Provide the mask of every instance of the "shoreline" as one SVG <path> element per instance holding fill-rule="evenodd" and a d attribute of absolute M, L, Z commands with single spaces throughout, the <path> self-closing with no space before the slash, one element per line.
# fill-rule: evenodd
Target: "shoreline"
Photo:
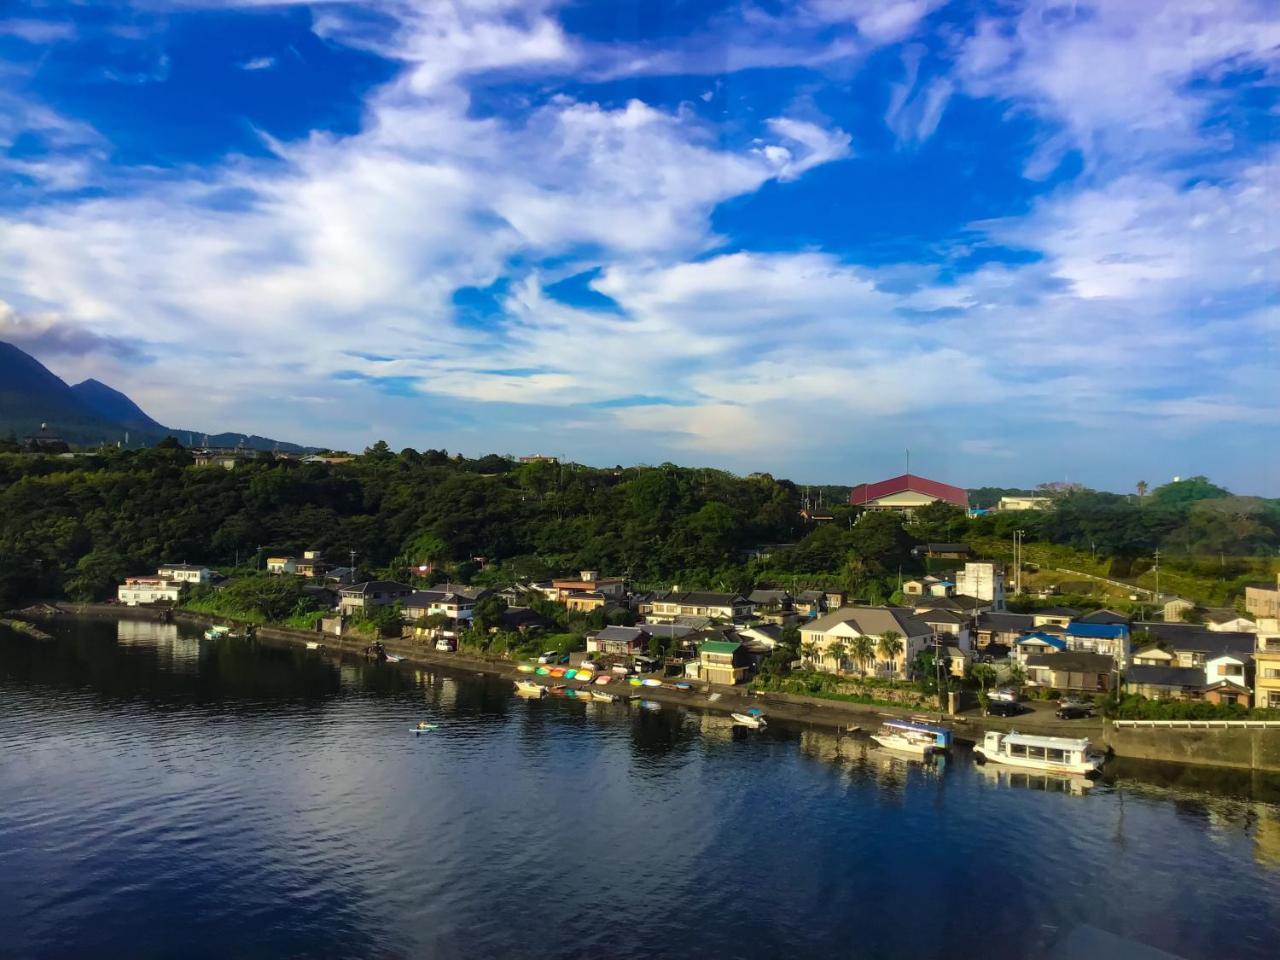
<path fill-rule="evenodd" d="M 404 658 L 400 666 L 485 675 L 513 682 L 520 678 L 546 686 L 562 683 L 575 689 L 599 689 L 625 697 L 635 696 L 661 704 L 726 715 L 760 708 L 770 720 L 824 728 L 848 735 L 867 735 L 885 719 L 918 718 L 949 727 L 956 742 L 973 745 L 989 730 L 1088 738 L 1096 746 L 1106 748 L 1113 757 L 1210 769 L 1234 770 L 1273 779 L 1280 771 L 1280 731 L 1231 731 L 1199 739 L 1160 731 L 1144 737 L 1125 730 L 1121 736 L 1101 718 L 1072 721 L 1047 721 L 1030 714 L 1008 719 L 854 703 L 783 693 L 760 693 L 741 688 L 714 686 L 695 681 L 694 689 L 682 692 L 671 687 L 638 687 L 611 684 L 604 688 L 520 672 L 518 662 L 439 652 L 418 641 L 401 637 L 382 639 L 387 652 Z M 243 628 L 249 623 L 178 608 L 153 609 L 105 604 L 58 602 L 9 611 L 9 615 L 39 620 L 64 615 L 177 623 L 203 627 L 223 623 Z M 305 647 L 306 643 L 321 643 L 318 653 L 329 656 L 360 658 L 368 642 L 363 638 L 344 639 L 323 633 L 254 623 L 257 638 L 275 644 Z"/>

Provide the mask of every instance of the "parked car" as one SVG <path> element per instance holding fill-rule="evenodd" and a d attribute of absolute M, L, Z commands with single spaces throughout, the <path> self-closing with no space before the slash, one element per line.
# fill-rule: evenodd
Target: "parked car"
<path fill-rule="evenodd" d="M 1018 691 L 1012 688 L 999 688 L 987 692 L 988 699 L 992 701 L 1000 701 L 1016 703 L 1018 699 Z"/>
<path fill-rule="evenodd" d="M 1092 701 L 1074 696 L 1069 696 L 1058 699 L 1058 707 L 1079 706 L 1083 706 L 1092 709 L 1094 705 Z"/>
<path fill-rule="evenodd" d="M 569 664 L 571 659 L 570 654 L 564 653 L 558 657 L 557 663 L 562 664 Z"/>
<path fill-rule="evenodd" d="M 1066 720 L 1086 718 L 1092 716 L 1094 711 L 1092 705 L 1080 703 L 1061 705 L 1056 712 L 1058 719 Z"/>
<path fill-rule="evenodd" d="M 549 664 L 556 663 L 561 655 L 559 651 L 547 651 L 540 655 L 538 659 L 539 664 Z"/>
<path fill-rule="evenodd" d="M 1027 709 L 1015 701 L 1000 699 L 1002 700 L 991 700 L 987 706 L 988 714 L 993 716 L 1002 717 L 1012 717 L 1021 715 Z"/>
<path fill-rule="evenodd" d="M 435 650 L 441 652 L 452 652 L 456 651 L 456 644 L 454 640 L 442 638 L 437 641 L 435 645 Z"/>
<path fill-rule="evenodd" d="M 628 675 L 631 671 L 626 665 L 620 664 L 616 664 L 611 667 L 611 672 L 623 676 Z"/>

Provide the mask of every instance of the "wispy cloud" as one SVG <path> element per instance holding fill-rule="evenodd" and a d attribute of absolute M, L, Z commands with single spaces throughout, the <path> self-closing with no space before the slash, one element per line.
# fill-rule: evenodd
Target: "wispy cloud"
<path fill-rule="evenodd" d="M 267 70 L 273 68 L 276 64 L 276 60 L 272 57 L 263 56 L 249 59 L 238 64 L 239 69 L 247 71 L 254 71 Z"/>

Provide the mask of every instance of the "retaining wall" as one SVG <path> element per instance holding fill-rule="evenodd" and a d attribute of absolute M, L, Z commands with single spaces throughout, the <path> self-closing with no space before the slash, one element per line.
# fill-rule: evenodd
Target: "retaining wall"
<path fill-rule="evenodd" d="M 1280 774 L 1280 727 L 1219 726 L 1199 728 L 1182 725 L 1160 726 L 1132 726 L 1107 723 L 1103 738 L 1117 756 L 1211 766 L 1246 768 Z"/>

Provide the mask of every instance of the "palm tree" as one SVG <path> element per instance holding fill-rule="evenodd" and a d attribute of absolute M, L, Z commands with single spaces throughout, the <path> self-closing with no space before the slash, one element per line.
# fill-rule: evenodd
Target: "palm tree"
<path fill-rule="evenodd" d="M 844 666 L 844 662 L 848 652 L 846 644 L 842 641 L 836 640 L 827 647 L 826 655 L 835 659 L 837 673 L 843 672 Z"/>
<path fill-rule="evenodd" d="M 890 630 L 881 634 L 878 641 L 878 651 L 890 665 L 891 672 L 896 672 L 896 660 L 903 650 L 903 638 L 900 633 Z"/>
<path fill-rule="evenodd" d="M 996 682 L 997 678 L 996 670 L 992 665 L 984 663 L 974 663 L 971 669 L 971 677 L 979 683 L 979 701 L 983 716 L 987 715 L 988 698 L 986 696 L 986 690 Z"/>
<path fill-rule="evenodd" d="M 1149 488 L 1147 481 L 1141 480 L 1136 483 L 1136 488 L 1140 503 L 1146 494 Z"/>
<path fill-rule="evenodd" d="M 850 651 L 853 657 L 858 661 L 861 672 L 865 675 L 867 662 L 873 659 L 876 651 L 876 641 L 868 636 L 860 635 L 852 639 L 850 646 Z"/>
<path fill-rule="evenodd" d="M 802 656 L 811 668 L 814 660 L 818 657 L 820 647 L 816 641 L 805 641 L 800 646 Z"/>

